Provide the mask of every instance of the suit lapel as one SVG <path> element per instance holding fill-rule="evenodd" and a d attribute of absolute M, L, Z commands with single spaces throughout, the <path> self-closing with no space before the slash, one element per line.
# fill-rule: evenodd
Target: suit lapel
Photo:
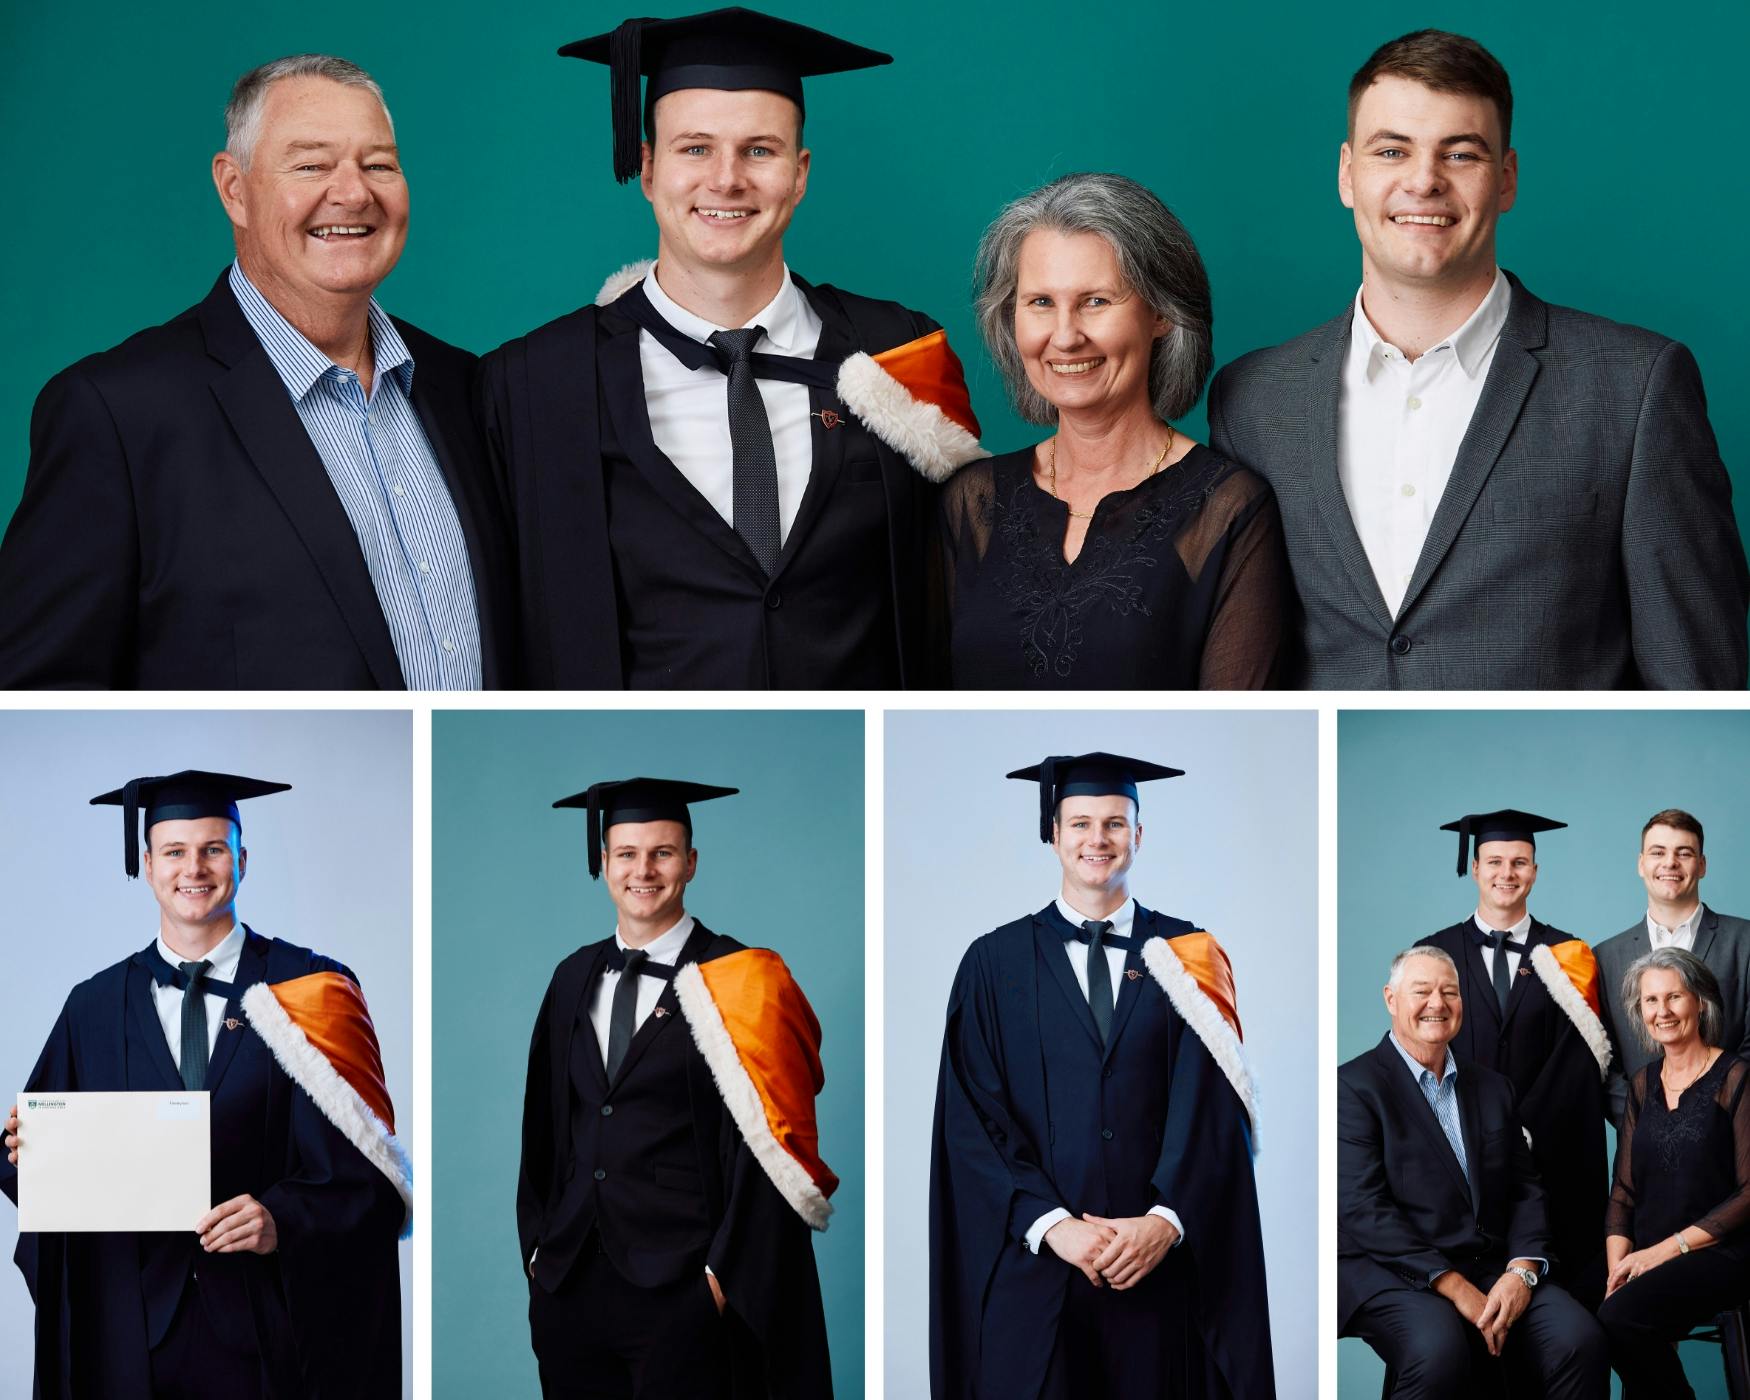
<path fill-rule="evenodd" d="M 1481 1158 L 1481 1124 L 1474 1086 L 1461 1066 L 1458 1073 L 1456 1088 L 1458 1096 L 1462 1139 L 1464 1143 L 1471 1201 L 1477 1217 L 1481 1218 L 1483 1208 Z"/>
<path fill-rule="evenodd" d="M 1541 983 L 1531 964 L 1531 954 L 1536 947 L 1548 944 L 1550 929 L 1533 918 L 1520 957 L 1519 966 L 1512 982 L 1503 1025 L 1516 1014 L 1530 993 L 1529 988 L 1533 982 Z"/>
<path fill-rule="evenodd" d="M 661 992 L 651 1012 L 634 1034 L 614 1082 L 614 1087 L 623 1082 L 657 1037 L 664 1033 L 670 1024 L 680 1019 L 678 1001 L 673 980 L 664 981 Z M 697 961 L 713 936 L 695 920 L 695 927 L 687 939 L 676 961 L 675 968 Z"/>
<path fill-rule="evenodd" d="M 1387 1093 L 1395 1097 L 1403 1116 L 1413 1124 L 1428 1146 L 1448 1170 L 1451 1184 L 1468 1199 L 1472 1199 L 1470 1184 L 1434 1112 L 1388 1034 L 1375 1051 L 1380 1066 Z M 1467 1153 L 1471 1147 L 1467 1138 Z"/>
<path fill-rule="evenodd" d="M 1540 367 L 1534 351 L 1542 348 L 1547 338 L 1547 307 L 1512 278 L 1511 303 L 1493 361 L 1433 519 L 1404 598 L 1402 611 L 1407 613 L 1447 555 L 1472 512 L 1520 414 Z M 1477 549 L 1488 549 L 1487 522 L 1478 522 L 1475 542 Z"/>
<path fill-rule="evenodd" d="M 1706 963 L 1718 932 L 1719 916 L 1710 908 L 1705 908 L 1696 931 L 1693 950 L 1695 956 Z M 1645 925 L 1643 920 L 1643 938 Z"/>
<path fill-rule="evenodd" d="M 1134 912 L 1132 927 L 1132 947 L 1128 950 L 1124 965 L 1125 975 L 1121 978 L 1106 1046 L 1106 1057 L 1110 1057 L 1141 994 L 1146 969 L 1141 957 L 1141 948 L 1146 939 L 1156 935 L 1156 916 L 1137 905 Z"/>
<path fill-rule="evenodd" d="M 836 488 L 843 463 L 846 440 L 853 431 L 844 408 L 833 391 L 809 385 L 812 462 L 808 482 L 796 516 L 781 553 L 777 569 L 781 573 L 819 519 Z M 855 349 L 850 336 L 830 306 L 823 305 L 798 281 L 798 289 L 804 291 L 823 323 L 814 358 L 820 362 L 839 363 Z M 829 429 L 822 415 L 828 411 L 837 415 L 837 426 Z"/>
<path fill-rule="evenodd" d="M 1099 1033 L 1086 997 L 1081 991 L 1069 962 L 1063 935 L 1053 923 L 1042 915 L 1035 915 L 1034 922 L 1037 955 L 1048 969 L 1052 979 L 1069 1004 L 1073 1016 L 1083 1027 L 1097 1049 L 1103 1050 Z"/>
<path fill-rule="evenodd" d="M 609 939 L 597 945 L 574 990 L 569 989 L 564 1000 L 569 1006 L 555 1005 L 555 1014 L 564 1017 L 562 1024 L 569 1028 L 565 1035 L 554 1037 L 555 1064 L 552 1079 L 554 1090 L 554 1123 L 569 1123 L 570 1073 L 574 1037 L 580 1034 L 588 1038 L 588 1052 L 582 1057 L 588 1065 L 594 1087 L 605 1096 L 608 1086 L 602 1057 L 588 1013 L 589 996 L 602 975 Z"/>
<path fill-rule="evenodd" d="M 128 1027 L 127 1040 L 144 1052 L 144 1083 L 134 1079 L 135 1056 L 129 1055 L 125 1087 L 132 1089 L 160 1088 L 166 1090 L 183 1089 L 182 1080 L 169 1047 L 152 992 L 154 980 L 147 965 L 137 958 L 128 966 L 126 988 Z"/>
<path fill-rule="evenodd" d="M 211 1093 L 216 1091 L 243 1038 L 239 1032 L 243 1023 L 240 1001 L 242 993 L 250 986 L 264 979 L 269 941 L 248 930 L 245 925 L 245 942 L 233 983 L 235 991 L 226 1003 L 225 1022 L 219 1030 L 207 1071 L 207 1088 Z"/>
<path fill-rule="evenodd" d="M 1503 1015 L 1495 995 L 1489 968 L 1483 957 L 1481 947 L 1473 935 L 1476 925 L 1473 917 L 1456 927 L 1461 947 L 1462 965 L 1467 975 L 1466 979 L 1476 991 L 1465 998 L 1464 1008 L 1467 1021 L 1474 1017 L 1488 1022 L 1487 1033 L 1492 1037 L 1498 1033 L 1503 1023 Z"/>

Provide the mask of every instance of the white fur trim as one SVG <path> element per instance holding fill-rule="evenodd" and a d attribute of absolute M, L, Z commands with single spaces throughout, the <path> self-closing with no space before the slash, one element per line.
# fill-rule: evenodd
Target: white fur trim
<path fill-rule="evenodd" d="M 1601 1078 L 1606 1078 L 1611 1056 L 1610 1042 L 1600 1020 L 1557 962 L 1549 946 L 1539 943 L 1531 950 L 1530 959 L 1533 968 L 1559 1009 L 1565 1014 L 1578 1031 L 1597 1061 Z"/>
<path fill-rule="evenodd" d="M 1229 1082 L 1247 1112 L 1251 1128 L 1251 1149 L 1254 1157 L 1260 1149 L 1260 1126 L 1257 1082 L 1241 1040 L 1216 1005 L 1186 969 L 1166 939 L 1157 935 L 1144 942 L 1141 956 L 1150 973 L 1181 1017 L 1199 1038 Z"/>
<path fill-rule="evenodd" d="M 266 983 L 255 983 L 244 992 L 240 1002 L 251 1024 L 287 1075 L 306 1092 L 329 1122 L 391 1181 L 404 1203 L 403 1240 L 411 1235 L 413 1202 L 411 1187 L 412 1167 L 407 1148 L 296 1025 Z"/>
<path fill-rule="evenodd" d="M 972 434 L 948 417 L 938 406 L 914 398 L 902 383 L 889 374 L 867 353 L 857 352 L 845 360 L 839 370 L 836 387 L 840 400 L 883 442 L 906 458 L 921 475 L 933 482 L 945 482 L 961 465 L 990 455 Z"/>
<path fill-rule="evenodd" d="M 834 1209 L 804 1168 L 778 1142 L 769 1125 L 757 1089 L 741 1061 L 721 1015 L 696 963 L 684 964 L 672 982 L 694 1041 L 711 1071 L 723 1102 L 762 1168 L 783 1197 L 812 1229 L 823 1232 Z"/>
<path fill-rule="evenodd" d="M 634 286 L 642 282 L 654 264 L 655 259 L 643 259 L 625 265 L 608 277 L 597 294 L 595 304 L 599 306 L 605 306 L 617 300 Z"/>

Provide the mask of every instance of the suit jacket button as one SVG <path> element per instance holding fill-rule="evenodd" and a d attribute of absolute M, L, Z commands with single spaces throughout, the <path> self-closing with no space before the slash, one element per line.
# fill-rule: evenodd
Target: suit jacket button
<path fill-rule="evenodd" d="M 605 1170 L 599 1168 L 594 1170 L 593 1175 L 594 1179 L 598 1182 L 604 1180 L 607 1174 Z"/>
<path fill-rule="evenodd" d="M 1408 654 L 1412 648 L 1412 641 L 1408 636 L 1400 633 L 1392 636 L 1389 643 L 1389 648 L 1395 655 L 1402 656 Z"/>
<path fill-rule="evenodd" d="M 1101 1137 L 1106 1140 L 1112 1140 L 1114 1136 L 1114 1132 L 1109 1128 L 1105 1128 L 1101 1130 Z"/>
<path fill-rule="evenodd" d="M 781 594 L 775 587 L 769 589 L 765 597 L 765 605 L 768 610 L 778 610 L 781 606 Z"/>
<path fill-rule="evenodd" d="M 601 1106 L 600 1111 L 600 1116 L 606 1117 L 612 1115 L 614 1111 L 612 1104 L 606 1104 Z"/>
<path fill-rule="evenodd" d="M 1112 1066 L 1103 1067 L 1102 1078 L 1109 1079 L 1112 1077 L 1114 1072 Z"/>

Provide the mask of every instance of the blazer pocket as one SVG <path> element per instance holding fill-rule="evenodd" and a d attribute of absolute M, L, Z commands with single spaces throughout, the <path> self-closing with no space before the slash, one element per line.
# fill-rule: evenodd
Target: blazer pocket
<path fill-rule="evenodd" d="M 1490 510 L 1492 519 L 1498 522 L 1570 519 L 1594 516 L 1597 510 L 1597 491 L 1591 490 L 1570 492 L 1545 492 L 1533 494 L 1495 496 L 1491 499 Z"/>

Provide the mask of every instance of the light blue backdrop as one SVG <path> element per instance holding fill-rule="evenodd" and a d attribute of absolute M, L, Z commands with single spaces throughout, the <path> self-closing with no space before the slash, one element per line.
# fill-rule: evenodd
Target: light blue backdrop
<path fill-rule="evenodd" d="M 0 1085 L 9 1095 L 22 1086 L 73 984 L 145 947 L 158 930 L 158 911 L 145 881 L 130 882 L 123 871 L 120 808 L 87 806 L 87 799 L 138 776 L 199 768 L 292 783 L 292 791 L 242 804 L 244 843 L 251 855 L 238 900 L 239 916 L 259 932 L 315 948 L 351 966 L 365 990 L 381 1046 L 399 1135 L 413 1148 L 411 1045 L 411 721 L 406 712 L 18 712 L 0 713 L 0 812 L 6 836 L 0 843 L 0 888 L 10 892 L 4 909 L 5 1013 L 0 1019 Z M 0 1356 L 7 1357 L 5 1395 L 29 1373 L 33 1312 L 22 1277 L 10 1262 L 16 1239 L 16 1211 L 0 1206 Z M 403 1396 L 411 1396 L 411 1243 L 401 1244 Z"/>
<path fill-rule="evenodd" d="M 694 840 L 701 859 L 686 905 L 713 930 L 781 953 L 822 1021 L 825 1088 L 818 1102 L 821 1153 L 841 1179 L 829 1230 L 815 1238 L 837 1394 L 843 1400 L 863 1395 L 863 1164 L 863 715 L 859 712 L 436 712 L 433 717 L 433 1045 L 434 1119 L 433 1394 L 436 1400 L 535 1395 L 538 1380 L 527 1325 L 528 1287 L 519 1265 L 514 1212 L 522 1104 L 531 1028 L 554 967 L 579 946 L 612 935 L 616 915 L 605 889 L 587 875 L 584 812 L 549 810 L 553 801 L 603 780 L 642 775 L 740 787 L 741 794 L 694 807 Z"/>
<path fill-rule="evenodd" d="M 1232 959 L 1246 1046 L 1261 1085 L 1261 1151 L 1255 1162 L 1263 1222 L 1278 1393 L 1286 1399 L 1311 1396 L 1316 1373 L 1317 725 L 1312 713 L 888 712 L 885 745 L 885 1385 L 890 1400 L 927 1396 L 927 1193 L 932 1115 L 944 1013 L 955 968 L 974 937 L 1046 904 L 1060 888 L 1062 870 L 1052 850 L 1038 840 L 1038 789 L 1002 776 L 1054 753 L 1117 752 L 1186 769 L 1185 777 L 1145 785 L 1140 798 L 1143 844 L 1134 868 L 1133 892 L 1144 906 L 1197 921 L 1216 935 Z"/>
<path fill-rule="evenodd" d="M 1380 992 L 1392 954 L 1426 935 L 1459 921 L 1477 908 L 1475 882 L 1455 875 L 1456 837 L 1438 827 L 1469 812 L 1516 807 L 1570 823 L 1538 841 L 1539 873 L 1529 904 L 1536 916 L 1593 944 L 1628 927 L 1646 912 L 1646 892 L 1635 870 L 1641 825 L 1656 811 L 1676 805 L 1703 822 L 1710 865 L 1700 890 L 1705 903 L 1727 912 L 1743 912 L 1750 900 L 1750 715 L 1730 712 L 1552 712 L 1345 712 L 1339 721 L 1339 1060 L 1351 1059 L 1377 1042 L 1388 1026 Z M 1375 1400 L 1384 1368 L 1365 1344 L 1350 1338 L 1339 1343 L 1341 1400 Z M 1717 1347 L 1690 1343 L 1682 1348 L 1687 1377 L 1703 1399 L 1725 1396 Z"/>

